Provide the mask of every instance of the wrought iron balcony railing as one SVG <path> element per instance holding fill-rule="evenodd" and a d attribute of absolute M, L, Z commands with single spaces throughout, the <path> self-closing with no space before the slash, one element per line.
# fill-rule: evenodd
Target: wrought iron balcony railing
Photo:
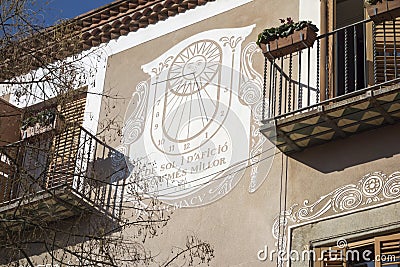
<path fill-rule="evenodd" d="M 119 218 L 121 210 L 121 201 L 125 188 L 125 179 L 128 172 L 123 155 L 107 145 L 83 128 L 79 126 L 71 125 L 58 134 L 54 131 L 46 132 L 0 148 L 0 213 L 11 207 L 31 205 L 36 202 L 43 203 L 34 207 L 39 210 L 42 205 L 51 210 L 51 203 L 56 203 L 54 209 L 58 211 L 63 204 L 70 205 L 65 210 L 65 214 L 59 214 L 55 218 L 68 217 L 72 205 L 79 210 L 83 207 L 100 212 L 114 218 Z M 50 211 L 45 211 L 47 215 Z"/>
<path fill-rule="evenodd" d="M 376 24 L 369 20 L 365 20 L 318 36 L 314 46 L 293 54 L 278 58 L 272 61 L 265 59 L 264 86 L 264 97 L 263 120 L 282 116 L 306 110 L 323 101 L 330 101 L 344 95 L 353 95 L 371 86 L 393 84 L 400 76 L 398 70 L 400 66 L 400 41 L 396 41 L 400 36 L 400 20 L 397 20 Z"/>
<path fill-rule="evenodd" d="M 271 60 L 265 58 L 263 101 L 261 132 L 284 152 L 299 151 L 307 147 L 348 135 L 400 120 L 400 19 L 376 24 L 369 20 L 365 20 L 318 36 L 313 46 L 296 53 Z"/>

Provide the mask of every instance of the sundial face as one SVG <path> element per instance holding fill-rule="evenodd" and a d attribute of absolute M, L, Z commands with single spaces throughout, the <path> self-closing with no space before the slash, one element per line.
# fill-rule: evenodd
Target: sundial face
<path fill-rule="evenodd" d="M 201 40 L 190 45 L 181 51 L 176 57 L 172 63 L 168 75 L 168 83 L 170 88 L 175 91 L 175 95 L 181 95 L 190 96 L 196 91 L 203 89 L 219 72 L 219 68 L 221 64 L 222 54 L 221 47 L 213 41 L 209 40 Z"/>
<path fill-rule="evenodd" d="M 171 155 L 175 155 L 192 152 L 204 144 L 218 132 L 227 117 L 232 91 L 226 88 L 222 88 L 218 81 L 219 79 L 218 74 L 221 70 L 221 49 L 214 42 L 208 41 L 199 41 L 185 48 L 180 52 L 172 63 L 170 68 L 166 72 L 167 79 L 159 81 L 156 77 L 156 86 L 165 89 L 164 94 L 158 94 L 153 106 L 151 119 L 152 123 L 151 131 L 152 141 L 159 151 Z"/>
<path fill-rule="evenodd" d="M 163 80 L 162 76 L 169 77 L 173 69 L 166 69 L 153 83 L 156 90 L 153 96 L 152 106 L 148 108 L 147 122 L 142 139 L 146 160 L 154 164 L 152 172 L 154 178 L 149 190 L 156 193 L 159 197 L 171 204 L 177 199 L 184 199 L 186 195 L 191 195 L 195 192 L 201 191 L 203 185 L 215 183 L 214 187 L 218 188 L 217 184 L 225 179 L 232 180 L 234 175 L 242 175 L 244 170 L 239 171 L 231 170 L 231 166 L 247 156 L 248 146 L 248 127 L 244 126 L 241 118 L 232 108 L 233 99 L 237 97 L 229 87 L 220 82 L 218 73 L 206 80 L 202 80 L 203 86 L 196 80 L 201 78 L 202 73 L 197 73 L 197 77 L 193 75 L 190 80 L 187 76 L 177 83 L 171 83 L 169 78 Z M 204 202 L 208 198 L 209 192 L 202 192 L 195 201 Z M 226 68 L 219 65 L 213 65 L 215 72 L 219 72 Z M 243 105 L 241 113 L 249 116 L 250 110 Z M 173 79 L 179 79 L 183 77 L 174 75 Z M 206 66 L 201 67 L 205 70 L 210 69 Z M 185 93 L 177 94 L 180 90 Z M 238 140 L 244 141 L 241 145 Z M 245 166 L 243 162 L 239 165 Z M 207 65 L 207 62 L 201 64 Z"/>
<path fill-rule="evenodd" d="M 122 149 L 125 153 L 132 169 L 131 181 L 138 181 L 143 193 L 155 196 L 166 203 L 178 207 L 191 207 L 205 205 L 223 197 L 235 186 L 248 168 L 250 154 L 256 152 L 251 149 L 255 142 L 262 143 L 261 137 L 254 137 L 254 118 L 251 105 L 246 104 L 246 93 L 240 96 L 240 84 L 246 82 L 248 89 L 261 91 L 261 88 L 249 88 L 251 82 L 237 70 L 241 63 L 234 58 L 239 58 L 241 37 L 227 39 L 222 36 L 218 38 L 196 38 L 175 46 L 159 58 L 141 68 L 150 75 L 149 80 L 139 83 L 134 92 L 126 114 Z"/>

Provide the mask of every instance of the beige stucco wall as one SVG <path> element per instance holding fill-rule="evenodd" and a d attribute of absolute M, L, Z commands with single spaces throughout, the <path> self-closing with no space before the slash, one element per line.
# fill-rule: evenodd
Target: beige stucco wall
<path fill-rule="evenodd" d="M 195 233 L 199 238 L 210 242 L 215 248 L 215 258 L 212 262 L 211 266 L 260 266 L 264 265 L 257 260 L 257 251 L 263 248 L 266 243 L 273 245 L 274 241 L 271 238 L 271 230 L 273 219 L 279 211 L 277 193 L 276 189 L 279 185 L 278 175 L 279 160 L 277 160 L 266 182 L 253 194 L 248 193 L 249 179 L 249 172 L 247 172 L 234 189 L 220 200 L 202 207 L 175 210 L 169 223 L 163 230 L 163 234 L 148 243 L 148 247 L 153 247 L 152 252 L 156 254 L 161 253 L 162 257 L 168 257 L 172 246 L 179 246 L 185 243 L 185 236 Z M 277 24 L 279 18 L 290 16 L 297 20 L 298 7 L 296 2 L 290 1 L 284 3 L 273 1 L 254 1 L 243 6 L 175 32 L 112 56 L 108 60 L 108 67 L 106 75 L 105 88 L 113 88 L 125 97 L 129 98 L 138 82 L 150 78 L 141 69 L 141 65 L 151 61 L 161 55 L 173 45 L 193 35 L 206 30 L 240 27 L 256 24 L 256 27 L 245 41 L 243 47 L 248 43 L 256 40 L 257 34 L 265 27 Z M 259 54 L 254 65 L 259 73 L 262 73 L 263 61 L 262 55 Z M 117 105 L 120 109 L 116 108 L 114 115 L 124 113 L 124 106 Z"/>
<path fill-rule="evenodd" d="M 276 262 L 260 261 L 257 257 L 263 248 L 275 249 L 277 240 L 274 236 L 274 224 L 278 215 L 286 210 L 284 219 L 288 221 L 279 229 L 275 227 L 275 233 L 282 234 L 292 249 L 299 249 L 320 238 L 333 242 L 331 235 L 349 237 L 351 232 L 364 230 L 368 225 L 377 228 L 381 225 L 392 223 L 396 220 L 398 214 L 394 213 L 386 218 L 381 216 L 379 221 L 373 219 L 364 225 L 365 213 L 357 212 L 362 209 L 380 214 L 386 212 L 375 206 L 387 203 L 386 207 L 390 212 L 397 209 L 396 198 L 386 198 L 381 195 L 368 201 L 365 195 L 359 204 L 354 199 L 355 191 L 363 189 L 362 179 L 373 173 L 382 178 L 387 178 L 392 174 L 399 171 L 400 147 L 398 141 L 399 125 L 392 125 L 331 142 L 288 156 L 277 150 L 271 168 L 260 168 L 260 177 L 267 177 L 254 193 L 249 192 L 251 170 L 247 168 L 237 185 L 220 199 L 198 207 L 175 209 L 167 226 L 162 229 L 162 234 L 146 242 L 146 246 L 161 262 L 170 256 L 171 248 L 184 246 L 186 236 L 194 234 L 201 239 L 209 242 L 215 248 L 215 259 L 211 262 L 211 266 L 276 266 Z M 257 38 L 257 34 L 264 28 L 279 24 L 278 19 L 287 17 L 307 19 L 307 14 L 317 15 L 319 10 L 300 9 L 298 1 L 286 0 L 279 1 L 267 0 L 254 0 L 244 5 L 162 36 L 151 40 L 108 57 L 104 84 L 104 93 L 117 97 L 103 99 L 100 114 L 98 131 L 112 147 L 120 146 L 120 137 L 118 132 L 123 124 L 125 113 L 137 84 L 150 78 L 141 68 L 160 56 L 177 44 L 199 33 L 216 29 L 237 28 L 256 25 L 242 44 L 242 49 Z M 263 73 L 263 55 L 259 52 L 251 59 L 252 65 L 259 74 Z M 145 32 L 140 29 L 135 35 L 120 38 L 133 38 Z M 112 120 L 112 128 L 105 127 Z M 308 6 L 308 0 L 299 3 Z M 396 224 L 389 230 L 396 231 Z M 303 262 L 297 266 L 309 266 Z M 362 232 L 356 237 L 351 238 L 362 238 Z M 126 235 L 132 234 L 128 228 Z M 169 24 L 169 20 L 160 23 Z M 356 190 L 349 193 L 348 189 Z M 347 199 L 351 202 L 342 202 Z"/>
<path fill-rule="evenodd" d="M 334 191 L 346 185 L 357 185 L 362 178 L 369 173 L 380 171 L 388 176 L 398 170 L 399 150 L 396 140 L 396 135 L 400 127 L 395 125 L 356 135 L 307 150 L 287 157 L 278 152 L 263 184 L 255 193 L 248 193 L 250 174 L 247 170 L 236 187 L 221 199 L 201 207 L 188 208 L 175 210 L 169 223 L 163 230 L 163 234 L 147 243 L 155 255 L 159 253 L 161 259 L 169 256 L 171 247 L 184 244 L 186 236 L 194 233 L 200 238 L 209 241 L 215 248 L 215 257 L 210 266 L 275 266 L 276 262 L 262 262 L 257 259 L 257 253 L 266 246 L 275 248 L 276 239 L 273 237 L 272 230 L 275 219 L 280 212 L 293 206 L 293 213 L 307 204 L 313 204 L 324 196 L 323 200 L 329 204 Z M 159 57 L 174 45 L 200 32 L 215 29 L 242 27 L 256 24 L 255 28 L 244 42 L 242 47 L 256 39 L 257 35 L 263 28 L 279 24 L 278 19 L 290 16 L 297 21 L 299 10 L 298 2 L 289 0 L 277 1 L 255 0 L 245 5 L 134 47 L 109 57 L 104 85 L 105 91 L 117 92 L 124 100 L 118 100 L 114 106 L 103 103 L 100 118 L 100 123 L 107 118 L 116 117 L 122 121 L 128 102 L 138 82 L 146 80 L 150 77 L 141 70 L 141 66 Z M 311 225 L 313 221 L 330 216 L 335 216 L 345 212 L 350 212 L 377 204 L 377 201 L 371 203 L 359 205 L 353 209 L 343 210 L 339 207 L 335 210 L 331 207 L 313 219 L 305 219 L 297 221 L 289 220 L 287 227 L 302 223 Z M 261 75 L 263 70 L 263 56 L 259 53 L 253 60 L 253 66 Z M 109 138 L 114 147 L 119 145 L 119 139 Z M 116 135 L 113 131 L 106 131 L 102 134 L 108 137 Z M 303 246 L 292 240 L 296 248 Z M 313 212 L 318 213 L 320 206 L 316 206 Z M 386 202 L 386 198 L 378 202 Z"/>
<path fill-rule="evenodd" d="M 280 185 L 280 168 L 282 156 L 278 155 L 265 182 L 255 193 L 249 193 L 250 171 L 248 170 L 235 188 L 222 198 L 214 202 L 201 207 L 188 208 L 175 210 L 168 225 L 163 229 L 163 234 L 156 238 L 148 241 L 146 245 L 151 249 L 154 254 L 160 254 L 160 259 L 170 256 L 170 249 L 174 246 L 183 246 L 186 236 L 194 234 L 201 239 L 209 242 L 215 249 L 215 259 L 211 262 L 211 266 L 266 266 L 257 259 L 257 252 L 266 245 L 273 246 L 275 241 L 272 237 L 271 230 L 274 217 L 279 213 L 279 197 L 277 189 Z M 256 26 L 248 37 L 243 43 L 242 48 L 251 42 L 255 41 L 259 32 L 264 28 L 280 24 L 278 18 L 285 18 L 290 16 L 297 21 L 299 12 L 297 1 L 273 1 L 257 0 L 232 10 L 208 19 L 119 53 L 108 58 L 108 65 L 105 82 L 105 90 L 110 89 L 114 92 L 118 92 L 124 98 L 129 99 L 138 82 L 146 80 L 150 77 L 141 70 L 141 66 L 160 56 L 176 44 L 198 33 L 213 29 L 236 28 L 243 27 L 255 24 Z M 120 101 L 108 116 L 111 117 L 124 114 L 128 101 Z M 253 59 L 257 73 L 263 74 L 263 57 L 260 52 Z M 105 118 L 104 105 L 103 103 L 100 120 Z M 120 145 L 116 141 L 115 146 Z"/>

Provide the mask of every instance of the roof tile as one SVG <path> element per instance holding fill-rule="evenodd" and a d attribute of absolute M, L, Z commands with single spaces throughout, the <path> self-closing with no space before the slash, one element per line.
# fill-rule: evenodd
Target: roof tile
<path fill-rule="evenodd" d="M 27 44 L 24 49 L 23 54 L 29 57 L 34 50 L 39 54 L 45 57 L 52 55 L 57 60 L 72 55 L 118 38 L 146 27 L 150 24 L 155 24 L 178 14 L 216 0 L 118 0 L 103 7 L 96 9 L 77 17 L 61 27 L 68 27 L 68 32 L 65 38 L 72 41 L 62 42 L 49 38 L 46 40 L 42 38 L 36 38 L 41 40 L 45 40 L 45 43 L 41 42 L 36 43 L 34 38 L 24 40 Z M 57 25 L 44 31 L 51 36 L 57 36 L 58 27 Z M 47 64 L 43 62 L 32 59 L 32 68 L 37 64 L 39 68 L 41 64 Z M 13 46 L 8 49 L 8 53 L 18 53 L 19 55 L 23 52 L 16 50 Z M 0 79 L 6 79 L 17 73 L 9 74 L 4 73 Z M 4 58 L 1 66 L 3 67 L 8 63 L 9 59 Z M 66 42 L 66 48 L 62 47 Z M 46 62 L 50 60 L 46 58 Z"/>

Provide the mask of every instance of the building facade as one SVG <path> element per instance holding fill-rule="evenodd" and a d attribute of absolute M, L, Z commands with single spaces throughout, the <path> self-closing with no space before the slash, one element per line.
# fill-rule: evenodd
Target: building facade
<path fill-rule="evenodd" d="M 56 133 L 44 146 L 54 147 L 58 156 L 49 161 L 38 152 L 22 152 L 22 160 L 35 156 L 34 162 L 43 162 L 47 173 L 45 185 L 52 190 L 66 184 L 68 191 L 59 192 L 62 203 L 72 201 L 111 218 L 122 218 L 128 221 L 141 215 L 134 210 L 147 204 L 139 200 L 124 185 L 136 184 L 133 189 L 161 201 L 160 207 L 172 216 L 158 237 L 146 241 L 146 246 L 161 260 L 154 265 L 168 261 L 171 248 L 185 243 L 186 236 L 193 234 L 212 245 L 215 254 L 209 266 L 381 266 L 398 266 L 400 252 L 398 199 L 400 178 L 398 137 L 400 112 L 396 43 L 397 20 L 391 17 L 388 21 L 376 23 L 369 19 L 362 1 L 346 0 L 310 0 L 288 1 L 255 0 L 177 1 L 157 1 L 117 1 L 78 17 L 80 23 L 82 63 L 86 66 L 87 76 L 84 93 L 73 97 L 72 115 L 63 116 L 76 127 Z M 279 58 L 268 58 L 268 52 L 263 54 L 255 41 L 264 28 L 280 25 L 279 19 L 291 17 L 294 21 L 311 20 L 320 30 L 313 46 Z M 20 195 L 12 195 L 21 185 L 10 182 L 13 171 L 1 172 L 4 200 L 0 212 L 8 216 Z M 28 105 L 33 112 L 44 109 L 36 101 L 17 103 L 11 92 L 9 103 L 21 108 Z M 51 201 L 51 195 L 30 199 L 30 203 L 40 203 L 48 199 L 48 206 L 56 208 L 61 203 Z M 33 249 L 31 254 L 37 264 L 51 264 L 44 260 L 46 253 Z M 75 215 L 65 204 L 56 223 Z M 32 173 L 44 172 L 39 166 L 24 165 Z M 120 234 L 128 236 L 133 235 L 134 230 L 127 228 Z M 358 260 L 348 254 L 361 254 Z M 32 204 L 29 209 L 39 209 L 37 204 Z M 3 165 L 13 165 L 5 159 Z M 120 171 L 122 165 L 130 171 Z M 27 264 L 22 257 L 19 263 Z M 109 186 L 101 186 L 105 180 Z M 52 262 L 61 266 L 66 263 Z"/>

